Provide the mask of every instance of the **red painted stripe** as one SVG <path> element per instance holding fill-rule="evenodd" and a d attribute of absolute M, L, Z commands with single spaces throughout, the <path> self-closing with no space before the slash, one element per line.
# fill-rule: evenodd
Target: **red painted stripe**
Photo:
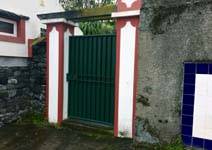
<path fill-rule="evenodd" d="M 28 57 L 32 58 L 33 54 L 33 47 L 32 42 L 33 44 L 33 39 L 28 39 Z"/>
<path fill-rule="evenodd" d="M 25 24 L 25 20 L 21 19 L 23 20 L 21 20 L 18 22 L 17 23 L 17 35 L 16 37 L 4 35 L 0 35 L 0 41 L 10 42 L 15 43 L 23 43 L 24 45 L 25 41 L 25 31 L 26 29 Z"/>
<path fill-rule="evenodd" d="M 59 24 L 57 27 L 57 28 L 59 32 L 59 57 L 58 55 L 59 59 L 59 65 L 58 63 L 59 68 L 58 77 L 58 83 L 59 81 L 58 86 L 58 124 L 60 125 L 62 123 L 63 119 L 63 83 L 64 79 L 63 81 L 64 69 L 64 26 L 63 24 Z"/>
<path fill-rule="evenodd" d="M 134 2 L 130 8 L 128 8 L 126 4 L 123 2 L 121 1 L 123 0 L 118 0 L 117 3 L 117 8 L 118 12 L 123 11 L 138 10 L 140 10 L 141 9 L 143 4 L 143 0 L 138 0 Z"/>
<path fill-rule="evenodd" d="M 71 33 L 73 34 L 74 30 L 74 27 L 70 25 L 62 23 L 59 23 L 55 26 L 57 26 L 57 30 L 59 31 L 59 66 L 58 83 L 59 81 L 58 86 L 58 123 L 60 126 L 63 120 L 63 107 L 64 91 L 64 86 L 63 88 L 64 82 L 64 33 L 67 29 L 68 28 L 69 28 Z"/>
<path fill-rule="evenodd" d="M 136 28 L 136 32 L 135 36 L 136 40 L 135 45 L 135 55 L 134 70 L 134 82 L 133 97 L 133 117 L 132 115 L 133 119 L 133 130 L 132 128 L 133 137 L 135 137 L 136 131 L 136 100 L 137 90 L 138 74 L 138 68 L 139 52 L 139 15 L 138 17 L 132 18 L 131 22 L 133 26 L 137 27 Z"/>
<path fill-rule="evenodd" d="M 116 22 L 116 62 L 115 77 L 115 105 L 114 120 L 114 136 L 118 137 L 118 111 L 119 95 L 119 76 L 120 60 L 120 37 L 121 39 L 120 24 L 118 20 Z"/>

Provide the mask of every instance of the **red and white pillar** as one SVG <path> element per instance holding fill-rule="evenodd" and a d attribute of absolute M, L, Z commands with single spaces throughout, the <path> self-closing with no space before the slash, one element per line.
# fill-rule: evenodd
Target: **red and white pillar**
<path fill-rule="evenodd" d="M 114 132 L 115 136 L 132 138 L 135 133 L 135 126 L 136 94 L 137 89 L 138 63 L 138 50 L 139 26 L 140 10 L 142 6 L 142 0 L 117 0 L 117 12 L 112 13 L 112 17 L 116 19 L 116 32 L 117 36 L 116 47 L 117 45 L 116 52 L 116 66 L 115 99 L 115 115 Z"/>
<path fill-rule="evenodd" d="M 51 123 L 56 123 L 60 124 L 64 119 L 67 119 L 68 115 L 68 83 L 66 80 L 66 75 L 68 72 L 68 66 L 69 46 L 68 48 L 69 42 L 69 36 L 74 34 L 74 24 L 71 22 L 69 22 L 64 19 L 50 19 L 48 20 L 43 20 L 42 22 L 46 24 L 47 24 L 47 71 L 46 76 L 47 80 L 46 97 L 46 112 L 48 120 Z"/>

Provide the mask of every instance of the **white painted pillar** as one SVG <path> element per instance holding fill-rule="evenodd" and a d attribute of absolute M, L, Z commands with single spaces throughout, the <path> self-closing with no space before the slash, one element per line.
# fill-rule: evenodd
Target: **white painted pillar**
<path fill-rule="evenodd" d="M 68 118 L 68 83 L 66 80 L 66 74 L 68 73 L 69 65 L 68 67 L 69 61 L 69 36 L 74 34 L 74 24 L 66 21 L 63 19 L 54 20 L 50 20 L 46 20 L 42 22 L 47 24 L 47 73 L 46 78 L 47 76 L 46 82 L 47 80 L 46 97 L 46 108 L 48 121 L 51 123 L 56 123 L 61 124 L 62 121 Z"/>
<path fill-rule="evenodd" d="M 48 118 L 49 122 L 53 123 L 57 123 L 58 121 L 58 84 L 59 60 L 59 33 L 56 29 L 56 27 L 53 27 L 51 31 L 49 33 L 49 61 L 48 59 L 49 64 L 48 69 L 49 75 L 48 84 L 49 86 L 48 91 L 49 99 L 48 103 L 49 103 L 48 111 L 49 115 Z"/>
<path fill-rule="evenodd" d="M 115 95 L 115 121 L 114 130 L 115 136 L 132 138 L 135 134 L 135 120 L 136 116 L 135 115 L 136 103 L 137 81 L 138 72 L 137 68 L 138 62 L 138 30 L 141 4 L 141 0 L 118 0 L 117 5 L 117 12 L 112 13 L 112 17 L 116 19 L 116 31 L 117 41 L 116 46 L 117 44 L 116 61 L 116 72 Z"/>

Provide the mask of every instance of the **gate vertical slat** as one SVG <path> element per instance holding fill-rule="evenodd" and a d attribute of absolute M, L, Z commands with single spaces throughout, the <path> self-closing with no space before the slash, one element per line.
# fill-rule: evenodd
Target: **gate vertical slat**
<path fill-rule="evenodd" d="M 90 38 L 88 38 L 89 44 L 89 65 L 88 63 L 89 67 L 89 75 L 88 73 L 89 77 L 89 81 L 91 78 L 91 65 L 92 59 L 91 61 L 92 53 L 92 39 Z M 89 106 L 90 104 L 89 108 L 90 108 L 89 114 L 90 116 L 88 117 L 92 119 L 93 118 L 92 113 L 92 98 L 91 100 L 92 95 L 91 84 L 92 83 L 88 82 L 89 88 L 88 86 L 89 94 Z"/>
<path fill-rule="evenodd" d="M 102 53 L 101 57 L 102 55 L 101 59 L 102 57 L 101 62 L 101 77 L 103 82 L 104 82 L 104 78 L 105 68 L 104 64 L 105 62 L 105 58 L 104 60 L 105 56 L 105 52 L 104 54 L 105 50 L 104 44 L 104 40 L 105 39 L 101 38 L 102 41 L 101 44 L 102 42 L 101 47 Z M 105 94 L 104 96 L 105 92 L 104 86 L 101 85 L 101 90 L 102 88 L 101 95 L 101 99 L 102 97 L 101 102 L 101 111 L 102 109 L 101 113 L 102 119 L 103 121 L 105 117 L 104 113 L 105 115 L 104 105 L 105 107 L 104 101 L 105 103 Z"/>
<path fill-rule="evenodd" d="M 111 98 L 115 99 L 115 72 L 116 60 L 116 38 L 114 35 L 112 42 L 112 49 L 114 48 L 115 50 L 112 51 L 112 74 L 111 72 L 112 81 L 110 81 L 114 83 L 114 87 L 113 85 L 111 91 L 114 91 L 112 92 L 111 93 Z M 113 116 L 113 113 L 115 109 L 115 101 L 111 101 L 111 107 L 112 111 L 111 112 L 111 116 Z M 112 117 L 112 123 L 114 123 L 114 117 Z"/>
<path fill-rule="evenodd" d="M 76 115 L 75 113 L 77 112 L 76 106 L 76 102 L 73 100 L 77 99 L 75 98 L 76 92 L 76 84 L 74 79 L 71 84 L 73 85 L 73 96 L 72 100 L 73 110 L 73 114 Z M 73 69 L 72 67 L 74 74 L 76 71 L 76 69 L 74 63 L 75 65 L 76 57 L 72 57 L 73 61 L 73 66 L 72 64 Z M 72 52 L 73 50 L 73 55 L 76 55 L 76 50 L 75 52 L 76 47 L 75 40 L 73 40 L 73 47 Z"/>
<path fill-rule="evenodd" d="M 107 51 L 106 47 L 107 43 L 106 42 L 106 37 L 102 37 L 102 44 L 103 42 L 102 49 L 102 54 L 103 52 L 102 57 L 103 57 L 102 62 L 102 79 L 105 83 L 106 81 L 105 79 L 106 75 L 106 65 L 107 61 L 106 63 L 107 59 L 106 58 L 107 56 L 106 49 Z M 104 113 L 102 113 L 103 119 L 104 120 L 106 119 L 106 115 L 105 117 L 106 112 L 107 112 L 105 108 L 106 106 L 106 99 L 107 101 L 106 96 L 106 89 L 107 83 L 106 85 L 102 85 L 102 88 L 103 100 L 101 104 L 102 104 L 102 109 L 105 111 L 101 111 Z"/>
<path fill-rule="evenodd" d="M 92 57 L 94 58 L 93 61 L 92 67 L 93 66 L 92 70 L 92 74 L 96 76 L 97 72 L 96 70 L 97 66 L 96 67 L 97 62 L 95 58 L 96 58 L 97 50 L 96 37 L 93 37 L 92 46 L 93 44 L 93 50 L 92 48 L 93 56 Z M 95 90 L 96 92 L 95 88 L 96 90 L 95 85 L 94 83 L 92 87 L 93 99 L 94 103 L 94 107 L 93 111 L 94 119 L 97 120 L 97 116 L 95 115 L 97 111 L 96 112 L 97 106 L 97 99 L 96 94 Z"/>
<path fill-rule="evenodd" d="M 78 41 L 79 45 L 78 43 L 79 47 L 79 57 L 77 65 L 78 64 L 79 64 L 78 71 L 78 77 L 80 80 L 82 73 L 82 66 L 83 68 L 82 62 L 82 58 L 83 54 L 81 40 L 83 39 L 79 38 Z M 79 89 L 77 95 L 78 93 L 79 99 L 78 97 L 79 101 L 79 105 L 78 103 L 79 107 L 78 105 L 79 111 L 79 116 L 82 117 L 83 117 L 83 108 L 82 110 L 83 106 L 82 108 L 83 104 L 83 100 L 81 92 L 82 90 L 82 82 L 78 82 L 79 87 L 77 88 Z"/>
<path fill-rule="evenodd" d="M 74 85 L 74 99 L 73 100 L 77 99 L 77 79 L 76 81 L 77 75 L 77 66 L 75 65 L 74 66 L 75 69 L 74 70 L 75 75 L 74 73 L 74 83 L 73 81 Z M 74 42 L 75 44 L 76 42 L 75 47 L 74 51 L 76 52 L 74 53 L 76 57 L 74 59 L 74 64 L 76 64 L 77 64 L 77 51 L 75 51 L 76 48 L 77 50 L 77 47 L 78 49 L 77 44 L 78 39 L 75 39 Z M 75 112 L 74 112 L 77 117 L 78 115 L 78 101 L 74 101 L 74 104 Z"/>
<path fill-rule="evenodd" d="M 83 61 L 82 65 L 83 69 L 82 75 L 86 74 L 86 70 L 87 66 L 86 67 L 87 61 L 87 51 L 85 49 L 87 48 L 83 46 L 82 48 L 83 54 L 82 53 L 83 57 Z M 87 111 L 86 102 L 86 96 L 87 90 L 86 92 L 87 87 L 86 89 L 86 84 L 83 84 L 83 91 L 82 89 L 83 97 L 83 116 L 85 116 Z M 81 43 L 79 44 L 84 45 L 84 43 L 83 39 L 81 39 Z"/>
<path fill-rule="evenodd" d="M 69 82 L 69 87 L 68 92 L 69 90 L 69 94 L 68 98 L 69 96 L 68 107 L 69 108 L 68 111 L 69 114 L 73 114 L 73 106 L 71 100 L 72 102 L 72 98 L 70 93 L 73 91 L 73 86 L 71 84 L 73 83 Z M 69 72 L 70 72 L 74 71 L 70 68 L 72 68 L 72 63 L 73 65 L 72 60 L 74 60 L 70 57 L 73 55 L 72 46 L 73 48 L 73 40 L 70 39 L 69 46 L 69 52 L 70 50 L 69 55 Z"/>
<path fill-rule="evenodd" d="M 92 80 L 95 79 L 95 74 L 94 70 L 95 66 L 94 61 L 96 59 L 92 59 L 93 58 L 95 58 L 95 48 L 94 37 L 92 37 L 91 46 L 92 44 L 92 50 L 91 55 L 92 55 L 91 59 L 91 67 L 92 65 L 91 70 Z M 96 117 L 95 116 L 95 107 L 96 109 L 95 104 L 96 106 L 95 101 L 95 85 L 96 84 L 92 83 L 91 87 L 91 91 L 92 95 L 91 93 L 92 100 L 91 98 L 92 102 L 91 104 L 92 106 L 92 118 L 94 121 Z"/>
<path fill-rule="evenodd" d="M 101 40 L 97 38 L 96 41 L 97 46 L 97 50 L 96 57 L 97 61 L 96 76 L 99 77 L 100 77 L 100 71 L 101 57 L 100 59 L 101 53 L 100 55 L 101 51 L 100 53 L 101 47 L 100 49 L 101 43 L 98 41 Z M 97 121 L 98 120 L 102 119 L 100 117 L 100 109 L 101 111 L 100 102 L 100 93 L 101 89 L 100 88 L 100 84 L 97 84 L 97 88 L 98 87 L 96 90 L 97 94 L 96 92 L 97 102 L 96 107 L 97 105 L 96 111 L 97 116 L 96 114 Z"/>
<path fill-rule="evenodd" d="M 111 63 L 110 59 L 111 57 L 110 56 L 111 46 L 108 44 L 106 44 L 106 83 L 107 82 L 109 81 L 110 73 L 111 70 L 110 67 L 112 65 L 107 65 L 108 64 L 109 64 L 110 61 Z M 110 119 L 109 120 L 110 116 L 110 106 L 109 108 L 110 104 L 110 100 L 109 102 L 110 96 L 110 86 L 108 85 L 106 85 L 106 91 L 108 91 L 106 95 L 106 111 L 107 109 L 106 114 L 105 118 L 106 116 L 106 121 L 109 121 Z M 113 38 L 111 37 L 106 39 L 106 43 L 110 43 L 107 41 L 110 41 L 110 38 Z"/>

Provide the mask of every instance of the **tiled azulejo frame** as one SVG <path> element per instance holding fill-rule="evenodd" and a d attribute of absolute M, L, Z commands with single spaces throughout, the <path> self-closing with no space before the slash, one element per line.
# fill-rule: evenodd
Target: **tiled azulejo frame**
<path fill-rule="evenodd" d="M 183 96 L 182 115 L 182 138 L 185 145 L 189 146 L 202 148 L 206 150 L 212 150 L 212 63 L 208 64 L 209 63 L 185 63 L 184 66 L 184 92 Z"/>

